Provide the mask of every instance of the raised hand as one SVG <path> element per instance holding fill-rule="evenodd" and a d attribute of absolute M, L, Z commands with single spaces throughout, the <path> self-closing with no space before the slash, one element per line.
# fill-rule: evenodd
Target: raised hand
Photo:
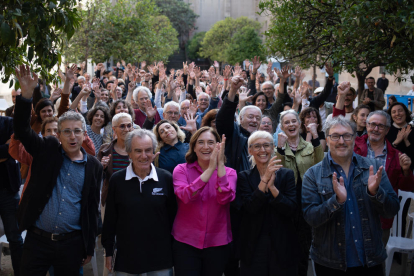
<path fill-rule="evenodd" d="M 212 66 L 211 66 L 208 71 L 209 75 L 213 77 L 214 77 L 215 73 L 215 68 Z"/>
<path fill-rule="evenodd" d="M 21 94 L 24 98 L 28 99 L 32 98 L 33 93 L 34 89 L 38 84 L 38 78 L 37 74 L 33 72 L 33 77 L 31 76 L 31 72 L 29 66 L 27 65 L 19 65 L 21 66 L 15 68 L 15 73 L 20 85 L 21 89 Z"/>
<path fill-rule="evenodd" d="M 184 114 L 184 118 L 186 122 L 186 126 L 181 126 L 180 128 L 184 130 L 188 131 L 193 134 L 197 131 L 196 121 L 199 116 L 194 117 L 194 114 L 190 114 L 192 113 L 188 114 Z"/>
<path fill-rule="evenodd" d="M 91 90 L 89 86 L 84 86 L 80 93 L 82 96 L 83 97 L 88 97 L 90 94 Z"/>
<path fill-rule="evenodd" d="M 333 68 L 331 63 L 325 63 L 325 69 L 326 73 L 330 76 L 328 77 L 333 77 L 334 73 Z"/>
<path fill-rule="evenodd" d="M 253 73 L 256 73 L 258 69 L 261 65 L 260 58 L 259 56 L 255 56 L 253 59 Z"/>
<path fill-rule="evenodd" d="M 249 101 L 250 103 L 252 96 L 253 98 L 253 95 L 249 96 L 248 97 L 248 93 L 251 91 L 249 89 L 248 91 L 244 91 L 239 93 L 239 100 L 240 102 L 244 102 Z"/>
<path fill-rule="evenodd" d="M 189 71 L 189 68 L 187 64 L 187 60 L 185 63 L 183 61 L 183 73 L 186 75 L 188 75 Z"/>
<path fill-rule="evenodd" d="M 302 101 L 302 95 L 300 91 L 299 90 L 295 90 L 293 93 L 293 97 L 294 103 L 297 103 L 295 104 L 300 105 Z"/>
<path fill-rule="evenodd" d="M 289 73 L 290 69 L 290 67 L 288 66 L 284 66 L 281 71 L 282 75 L 282 78 L 285 80 L 289 78 L 289 76 L 293 73 Z"/>
<path fill-rule="evenodd" d="M 217 94 L 218 81 L 218 77 L 215 77 L 215 76 L 211 78 L 211 84 L 209 85 L 212 93 L 212 96 L 216 96 Z"/>
<path fill-rule="evenodd" d="M 224 78 L 229 79 L 231 74 L 231 66 L 227 65 L 226 64 L 223 74 Z"/>
<path fill-rule="evenodd" d="M 383 166 L 380 167 L 375 175 L 374 174 L 374 170 L 372 165 L 371 165 L 369 170 L 368 187 L 369 192 L 373 197 L 377 193 L 379 185 L 381 181 L 382 176 Z"/>
<path fill-rule="evenodd" d="M 295 70 L 294 74 L 293 74 L 295 78 L 300 79 L 302 72 L 302 68 L 300 66 L 296 66 L 295 69 Z"/>
<path fill-rule="evenodd" d="M 242 77 L 240 76 L 234 76 L 231 80 L 231 90 L 235 90 L 237 91 L 244 83 L 244 81 Z"/>
<path fill-rule="evenodd" d="M 194 70 L 195 76 L 197 79 L 200 79 L 202 75 L 201 69 L 200 71 L 200 67 L 194 67 L 193 72 Z"/>
<path fill-rule="evenodd" d="M 351 87 L 350 82 L 343 82 L 339 85 L 338 85 L 337 89 L 339 97 L 340 96 L 341 96 L 345 97 L 348 92 L 349 92 L 350 88 Z"/>
<path fill-rule="evenodd" d="M 141 69 L 145 70 L 146 65 L 146 61 L 142 61 L 141 64 Z"/>
<path fill-rule="evenodd" d="M 218 166 L 224 166 L 225 164 L 225 146 L 226 138 L 224 134 L 223 133 L 222 138 L 220 145 L 220 149 L 219 153 L 217 157 Z"/>
<path fill-rule="evenodd" d="M 245 66 L 246 70 L 249 70 L 250 66 L 250 62 L 247 58 L 245 61 Z"/>
<path fill-rule="evenodd" d="M 332 178 L 332 183 L 334 191 L 336 195 L 337 202 L 341 204 L 345 202 L 347 198 L 347 193 L 346 188 L 344 182 L 344 180 L 342 176 L 340 178 L 338 182 L 336 171 L 335 173 L 334 171 Z"/>
<path fill-rule="evenodd" d="M 152 120 L 155 116 L 158 111 L 157 110 L 157 109 L 152 106 L 151 100 L 147 100 L 146 102 L 146 106 L 145 106 L 146 108 L 145 113 L 146 113 L 149 120 Z"/>
<path fill-rule="evenodd" d="M 194 99 L 193 102 L 190 102 L 190 106 L 187 112 L 188 116 L 189 115 L 191 114 L 194 117 L 197 112 L 199 107 L 196 99 Z"/>
<path fill-rule="evenodd" d="M 409 171 L 411 174 L 411 168 L 410 170 L 411 163 L 411 159 L 405 154 L 399 153 L 399 162 L 401 167 L 403 171 Z"/>
<path fill-rule="evenodd" d="M 150 81 L 148 80 L 150 80 L 152 76 L 151 73 L 146 73 L 144 77 L 145 81 L 148 82 Z"/>
<path fill-rule="evenodd" d="M 283 148 L 285 145 L 288 138 L 286 134 L 282 132 L 278 133 L 278 143 L 277 147 L 279 148 Z"/>
<path fill-rule="evenodd" d="M 317 129 L 319 125 L 315 123 L 311 123 L 306 126 L 306 130 L 310 132 L 311 133 L 313 137 L 317 137 L 318 136 L 318 132 Z"/>
<path fill-rule="evenodd" d="M 71 80 L 75 78 L 75 73 L 77 70 L 77 66 L 76 64 L 72 64 L 72 66 L 66 70 L 66 78 L 67 80 Z"/>
<path fill-rule="evenodd" d="M 52 93 L 50 96 L 50 98 L 49 98 L 52 102 L 60 97 L 62 92 L 62 89 L 58 88 L 56 88 Z"/>

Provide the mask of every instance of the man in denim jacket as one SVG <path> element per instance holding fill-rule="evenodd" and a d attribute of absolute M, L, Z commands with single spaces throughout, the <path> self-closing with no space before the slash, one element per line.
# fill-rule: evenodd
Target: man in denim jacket
<path fill-rule="evenodd" d="M 314 262 L 317 275 L 383 275 L 382 263 L 386 258 L 386 252 L 382 242 L 382 234 L 380 217 L 391 218 L 395 216 L 399 209 L 399 201 L 389 181 L 385 171 L 379 162 L 358 155 L 353 152 L 355 140 L 356 127 L 354 123 L 348 121 L 342 116 L 334 118 L 325 125 L 326 140 L 330 150 L 322 161 L 308 170 L 304 175 L 302 193 L 302 203 L 305 220 L 311 225 L 313 232 L 313 238 L 311 250 L 311 256 Z"/>

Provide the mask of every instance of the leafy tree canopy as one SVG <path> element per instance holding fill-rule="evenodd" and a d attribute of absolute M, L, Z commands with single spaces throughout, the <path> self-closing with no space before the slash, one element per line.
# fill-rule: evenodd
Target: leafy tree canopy
<path fill-rule="evenodd" d="M 199 51 L 201 47 L 201 44 L 205 36 L 206 32 L 200 32 L 198 33 L 197 33 L 188 41 L 187 46 L 187 53 L 188 57 L 192 60 L 196 60 L 197 58 L 201 58 Z"/>
<path fill-rule="evenodd" d="M 212 60 L 216 60 L 220 62 L 227 62 L 226 50 L 236 32 L 244 27 L 250 27 L 257 32 L 259 32 L 261 26 L 260 23 L 250 19 L 246 17 L 241 17 L 234 19 L 229 17 L 225 19 L 217 22 L 213 26 L 206 34 L 204 38 L 202 43 L 202 47 L 199 52 L 202 57 L 208 58 Z M 251 56 L 245 56 L 244 59 L 253 57 Z"/>
<path fill-rule="evenodd" d="M 53 77 L 47 72 L 60 62 L 61 58 L 60 50 L 63 43 L 63 38 L 70 39 L 73 35 L 81 20 L 75 7 L 77 0 L 32 0 L 28 1 L 18 0 L 2 0 L 0 6 L 2 13 L 0 16 L 0 69 L 4 74 L 3 83 L 7 83 L 16 66 L 20 64 L 27 64 L 36 65 L 35 72 L 41 73 L 42 77 L 49 79 Z M 10 84 L 13 85 L 13 79 Z"/>
<path fill-rule="evenodd" d="M 412 0 L 374 0 L 370 1 L 356 0 L 309 0 L 305 1 L 297 0 L 266 0 L 259 3 L 262 13 L 269 13 L 272 17 L 272 24 L 267 34 L 266 45 L 271 55 L 290 60 L 305 67 L 313 65 L 323 65 L 325 61 L 333 61 L 336 70 L 340 71 L 344 70 L 352 74 L 355 73 L 359 80 L 358 92 L 362 93 L 364 79 L 376 66 L 386 66 L 387 71 L 406 73 L 414 66 L 413 46 L 414 18 L 413 12 L 414 8 Z M 400 81 L 402 75 L 398 75 Z"/>
<path fill-rule="evenodd" d="M 246 26 L 236 32 L 231 39 L 230 43 L 225 51 L 226 61 L 231 64 L 242 63 L 246 58 L 250 58 L 254 56 L 259 56 L 263 59 L 265 59 L 262 42 L 258 34 L 255 29 L 250 26 Z"/>

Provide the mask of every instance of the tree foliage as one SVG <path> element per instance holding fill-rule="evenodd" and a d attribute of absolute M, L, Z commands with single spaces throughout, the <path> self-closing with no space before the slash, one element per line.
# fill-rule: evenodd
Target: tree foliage
<path fill-rule="evenodd" d="M 61 58 L 60 50 L 63 43 L 63 38 L 70 39 L 73 35 L 81 20 L 75 7 L 77 0 L 33 0 L 29 1 L 15 0 L 2 0 L 0 6 L 3 12 L 0 16 L 0 70 L 2 70 L 5 76 L 2 81 L 5 83 L 8 81 L 16 66 L 20 64 L 29 64 L 36 67 L 34 71 L 41 74 L 45 79 L 51 79 L 52 75 L 47 72 L 60 62 Z M 10 84 L 13 85 L 13 79 Z"/>
<path fill-rule="evenodd" d="M 339 71 L 346 71 L 357 76 L 359 81 L 359 93 L 362 93 L 364 79 L 376 66 L 386 66 L 387 71 L 406 73 L 413 68 L 414 63 L 413 48 L 414 16 L 413 12 L 414 6 L 412 0 L 374 0 L 370 1 L 356 0 L 309 0 L 305 1 L 297 0 L 269 0 L 259 3 L 262 13 L 269 13 L 272 17 L 272 24 L 267 34 L 266 45 L 272 55 L 298 63 L 305 67 L 313 65 L 323 65 L 326 60 L 334 61 L 335 69 Z"/>
<path fill-rule="evenodd" d="M 187 49 L 186 49 L 188 57 L 192 60 L 196 60 L 197 58 L 201 58 L 200 54 L 199 53 L 201 46 L 201 44 L 205 36 L 206 32 L 198 32 L 200 33 L 196 33 L 188 42 L 187 45 Z"/>
<path fill-rule="evenodd" d="M 195 29 L 196 18 L 197 20 L 198 16 L 190 7 L 190 4 L 186 3 L 181 0 L 154 0 L 159 9 L 160 14 L 167 16 L 180 37 L 182 42 L 182 46 L 184 46 L 189 36 L 190 32 Z"/>
<path fill-rule="evenodd" d="M 246 17 L 241 17 L 234 19 L 229 17 L 225 19 L 217 22 L 213 26 L 206 34 L 202 43 L 202 47 L 199 52 L 202 57 L 208 58 L 212 60 L 216 60 L 220 62 L 227 62 L 226 51 L 233 37 L 238 31 L 244 27 L 250 27 L 258 33 L 261 27 L 260 23 L 252 20 Z M 253 57 L 251 56 L 246 56 L 244 59 Z"/>
<path fill-rule="evenodd" d="M 250 58 L 255 56 L 259 56 L 263 59 L 265 59 L 262 42 L 258 34 L 255 29 L 250 26 L 246 26 L 236 32 L 231 39 L 230 43 L 225 51 L 226 61 L 231 64 L 242 63 L 246 58 Z"/>
<path fill-rule="evenodd" d="M 84 60 L 89 57 L 95 62 L 101 62 L 107 60 L 112 56 L 115 60 L 119 60 L 123 59 L 127 62 L 138 62 L 144 60 L 151 62 L 157 60 L 167 61 L 168 57 L 178 49 L 177 31 L 172 26 L 168 18 L 158 13 L 155 3 L 151 0 L 125 0 L 119 1 L 113 6 L 110 0 L 104 0 L 97 3 L 90 3 L 86 8 L 83 28 L 79 29 L 68 43 L 65 52 L 69 60 L 73 59 L 77 61 L 80 59 Z M 89 20 L 93 24 L 88 24 Z"/>

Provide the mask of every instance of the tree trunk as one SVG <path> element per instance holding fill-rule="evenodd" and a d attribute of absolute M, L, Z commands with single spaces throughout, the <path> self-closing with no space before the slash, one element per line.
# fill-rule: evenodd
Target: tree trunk
<path fill-rule="evenodd" d="M 358 106 L 361 102 L 361 99 L 362 93 L 365 88 L 364 86 L 365 84 L 365 75 L 363 75 L 357 74 L 358 84 L 358 88 L 357 92 L 358 98 Z"/>

